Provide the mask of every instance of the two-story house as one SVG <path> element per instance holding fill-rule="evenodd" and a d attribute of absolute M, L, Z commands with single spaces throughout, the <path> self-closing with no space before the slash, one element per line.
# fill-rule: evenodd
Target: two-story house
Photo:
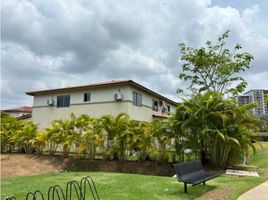
<path fill-rule="evenodd" d="M 53 120 L 67 118 L 72 111 L 75 115 L 87 114 L 92 117 L 100 117 L 106 114 L 116 115 L 123 112 L 128 114 L 132 119 L 142 121 L 152 121 L 152 119 L 156 117 L 164 118 L 168 117 L 170 112 L 175 112 L 177 103 L 143 86 L 131 80 L 125 80 L 121 81 L 114 81 L 71 87 L 28 92 L 25 93 L 34 97 L 33 103 L 32 118 L 33 122 L 39 125 L 40 128 L 47 127 Z"/>

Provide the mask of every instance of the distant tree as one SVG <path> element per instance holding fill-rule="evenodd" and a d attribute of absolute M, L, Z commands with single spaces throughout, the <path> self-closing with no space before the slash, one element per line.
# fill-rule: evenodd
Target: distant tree
<path fill-rule="evenodd" d="M 237 74 L 249 68 L 250 63 L 253 59 L 253 57 L 250 53 L 246 52 L 239 53 L 238 51 L 242 48 L 240 44 L 236 44 L 232 50 L 225 48 L 226 40 L 229 36 L 229 31 L 227 31 L 219 37 L 217 42 L 218 43 L 214 44 L 210 41 L 206 41 L 206 47 L 196 48 L 187 47 L 185 43 L 179 44 L 181 55 L 181 61 L 184 63 L 181 65 L 183 72 L 179 74 L 179 78 L 186 81 L 190 82 L 189 88 L 193 93 L 197 93 L 210 90 L 219 92 L 225 94 L 230 94 L 235 95 L 244 91 L 247 85 L 247 82 L 241 76 L 237 76 Z M 178 88 L 178 92 L 182 92 L 182 90 Z"/>
<path fill-rule="evenodd" d="M 268 94 L 266 94 L 265 97 L 265 103 L 267 103 L 268 105 Z"/>

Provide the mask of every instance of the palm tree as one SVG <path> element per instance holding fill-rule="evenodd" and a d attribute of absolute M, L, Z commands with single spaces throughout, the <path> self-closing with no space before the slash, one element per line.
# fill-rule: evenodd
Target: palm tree
<path fill-rule="evenodd" d="M 42 154 L 46 147 L 48 142 L 47 137 L 47 133 L 44 131 L 40 131 L 42 132 L 37 132 L 37 133 L 34 138 L 29 141 L 32 144 L 33 148 L 38 152 L 36 153 Z"/>
<path fill-rule="evenodd" d="M 255 154 L 256 150 L 254 144 L 255 143 L 260 145 L 260 143 L 255 139 L 259 130 L 259 126 L 261 122 L 260 120 L 256 118 L 250 113 L 250 109 L 254 108 L 257 105 L 253 104 L 247 104 L 236 108 L 234 117 L 231 121 L 236 124 L 236 127 L 232 129 L 232 132 L 235 138 L 239 141 L 241 148 L 241 150 L 244 156 L 244 164 L 249 164 L 249 154 L 251 148 Z"/>
<path fill-rule="evenodd" d="M 74 119 L 74 130 L 72 136 L 72 141 L 75 149 L 76 155 L 74 155 L 78 158 L 80 158 L 87 153 L 87 140 L 86 142 L 84 137 L 85 133 L 85 129 L 86 131 L 90 125 L 91 121 L 91 119 L 88 115 L 84 114 Z"/>
<path fill-rule="evenodd" d="M 63 142 L 63 140 L 59 133 L 61 130 L 61 126 L 59 122 L 57 121 L 53 121 L 50 127 L 46 128 L 46 129 L 43 133 L 43 137 L 46 139 L 47 147 L 48 150 L 50 155 L 55 155 L 55 153 L 59 145 L 61 145 Z"/>
<path fill-rule="evenodd" d="M 150 123 L 146 122 L 131 121 L 130 126 L 130 132 L 132 133 L 131 138 L 130 144 L 134 150 L 140 152 L 139 159 L 143 161 L 149 161 L 151 160 L 150 155 L 157 155 L 157 150 L 154 145 L 154 140 L 155 140 L 152 130 L 151 132 L 151 127 Z"/>
<path fill-rule="evenodd" d="M 154 119 L 151 123 L 151 131 L 155 137 L 157 141 L 157 142 L 159 157 L 158 159 L 162 162 L 164 162 L 166 158 L 166 151 L 167 145 L 170 140 L 172 134 L 171 132 L 171 128 L 167 120 Z"/>
<path fill-rule="evenodd" d="M 101 119 L 101 124 L 103 128 L 107 135 L 106 139 L 107 141 L 106 154 L 109 156 L 110 153 L 112 153 L 115 160 L 116 159 L 124 160 L 126 151 L 128 134 L 129 132 L 127 131 L 129 122 L 129 117 L 126 113 L 121 113 L 116 116 L 115 117 L 111 115 L 104 115 Z M 113 144 L 111 146 L 111 142 L 112 140 Z"/>
<path fill-rule="evenodd" d="M 232 151 L 242 149 L 245 153 L 250 146 L 252 146 L 252 137 L 248 134 L 244 133 L 253 133 L 256 129 L 256 122 L 248 112 L 250 108 L 244 109 L 238 107 L 233 100 L 226 99 L 219 93 L 209 91 L 204 94 L 198 94 L 189 100 L 185 100 L 181 107 L 188 116 L 184 123 L 183 127 L 191 130 L 190 133 L 195 133 L 195 137 L 198 144 L 198 148 L 200 153 L 210 159 L 216 166 L 223 167 L 226 165 L 231 155 Z"/>
<path fill-rule="evenodd" d="M 170 119 L 169 117 L 169 122 L 171 129 L 171 138 L 175 139 L 174 140 L 174 146 L 175 152 L 180 162 L 183 162 L 184 160 L 184 152 L 186 148 L 186 141 L 187 143 L 186 137 L 190 138 L 189 137 L 193 134 L 189 134 L 189 130 L 190 131 L 187 127 L 184 127 L 185 124 L 184 123 L 187 118 L 188 120 L 188 115 L 184 112 L 183 108 L 184 107 L 179 105 L 175 114 L 171 114 Z M 191 141 L 196 141 L 193 139 L 191 139 Z M 193 145 L 191 146 L 195 146 L 197 145 Z"/>
<path fill-rule="evenodd" d="M 21 128 L 21 126 L 18 120 L 14 118 L 10 115 L 6 113 L 2 112 L 0 114 L 1 119 L 0 123 L 1 127 L 0 131 L 1 137 L 1 152 L 6 152 L 10 153 L 14 148 L 14 143 L 11 142 L 10 138 L 17 133 L 15 132 Z"/>
<path fill-rule="evenodd" d="M 33 151 L 32 145 L 29 141 L 34 138 L 36 134 L 37 130 L 37 126 L 32 123 L 31 121 L 24 120 L 19 120 L 5 113 L 1 113 L 1 152 L 10 152 L 15 149 L 21 152 L 30 153 Z"/>
<path fill-rule="evenodd" d="M 95 118 L 87 118 L 87 117 L 82 115 L 82 116 L 79 117 L 77 121 L 79 122 L 83 121 L 82 122 L 79 126 L 79 123 L 76 124 L 76 127 L 81 130 L 81 140 L 79 144 L 79 147 L 80 151 L 88 153 L 90 159 L 95 159 L 95 156 L 97 152 L 97 150 L 99 150 L 103 147 L 104 141 L 104 137 L 102 133 L 102 128 L 99 122 L 99 119 Z"/>
<path fill-rule="evenodd" d="M 9 140 L 12 144 L 13 142 L 17 148 L 24 152 L 28 154 L 32 153 L 33 149 L 33 146 L 31 142 L 32 139 L 35 138 L 37 131 L 37 126 L 35 125 L 30 121 L 21 121 L 19 122 L 21 126 L 19 130 L 18 128 L 15 133 L 15 134 L 12 135 Z"/>

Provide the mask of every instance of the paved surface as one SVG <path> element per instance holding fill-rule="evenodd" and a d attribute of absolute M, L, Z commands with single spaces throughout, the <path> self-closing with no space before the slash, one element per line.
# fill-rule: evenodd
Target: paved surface
<path fill-rule="evenodd" d="M 268 200 L 268 181 L 267 181 L 263 183 L 250 190 L 239 197 L 237 200 Z"/>

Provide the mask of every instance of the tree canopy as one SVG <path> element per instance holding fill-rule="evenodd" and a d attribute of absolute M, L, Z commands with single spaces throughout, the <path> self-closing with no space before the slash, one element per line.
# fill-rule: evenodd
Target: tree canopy
<path fill-rule="evenodd" d="M 190 82 L 190 85 L 188 89 L 195 93 L 198 93 L 210 90 L 219 92 L 225 94 L 230 94 L 235 95 L 244 91 L 247 85 L 246 80 L 242 77 L 238 75 L 241 71 L 244 71 L 250 67 L 250 63 L 253 59 L 253 57 L 250 53 L 246 52 L 240 52 L 241 47 L 240 43 L 235 45 L 232 50 L 226 49 L 226 41 L 229 36 L 230 31 L 227 31 L 220 36 L 219 36 L 217 41 L 214 45 L 211 41 L 207 41 L 205 47 L 197 48 L 193 48 L 189 47 L 184 43 L 179 44 L 181 55 L 181 61 L 184 63 L 181 65 L 183 72 L 179 74 L 179 78 L 186 81 Z M 183 91 L 180 88 L 178 91 L 179 92 Z"/>

